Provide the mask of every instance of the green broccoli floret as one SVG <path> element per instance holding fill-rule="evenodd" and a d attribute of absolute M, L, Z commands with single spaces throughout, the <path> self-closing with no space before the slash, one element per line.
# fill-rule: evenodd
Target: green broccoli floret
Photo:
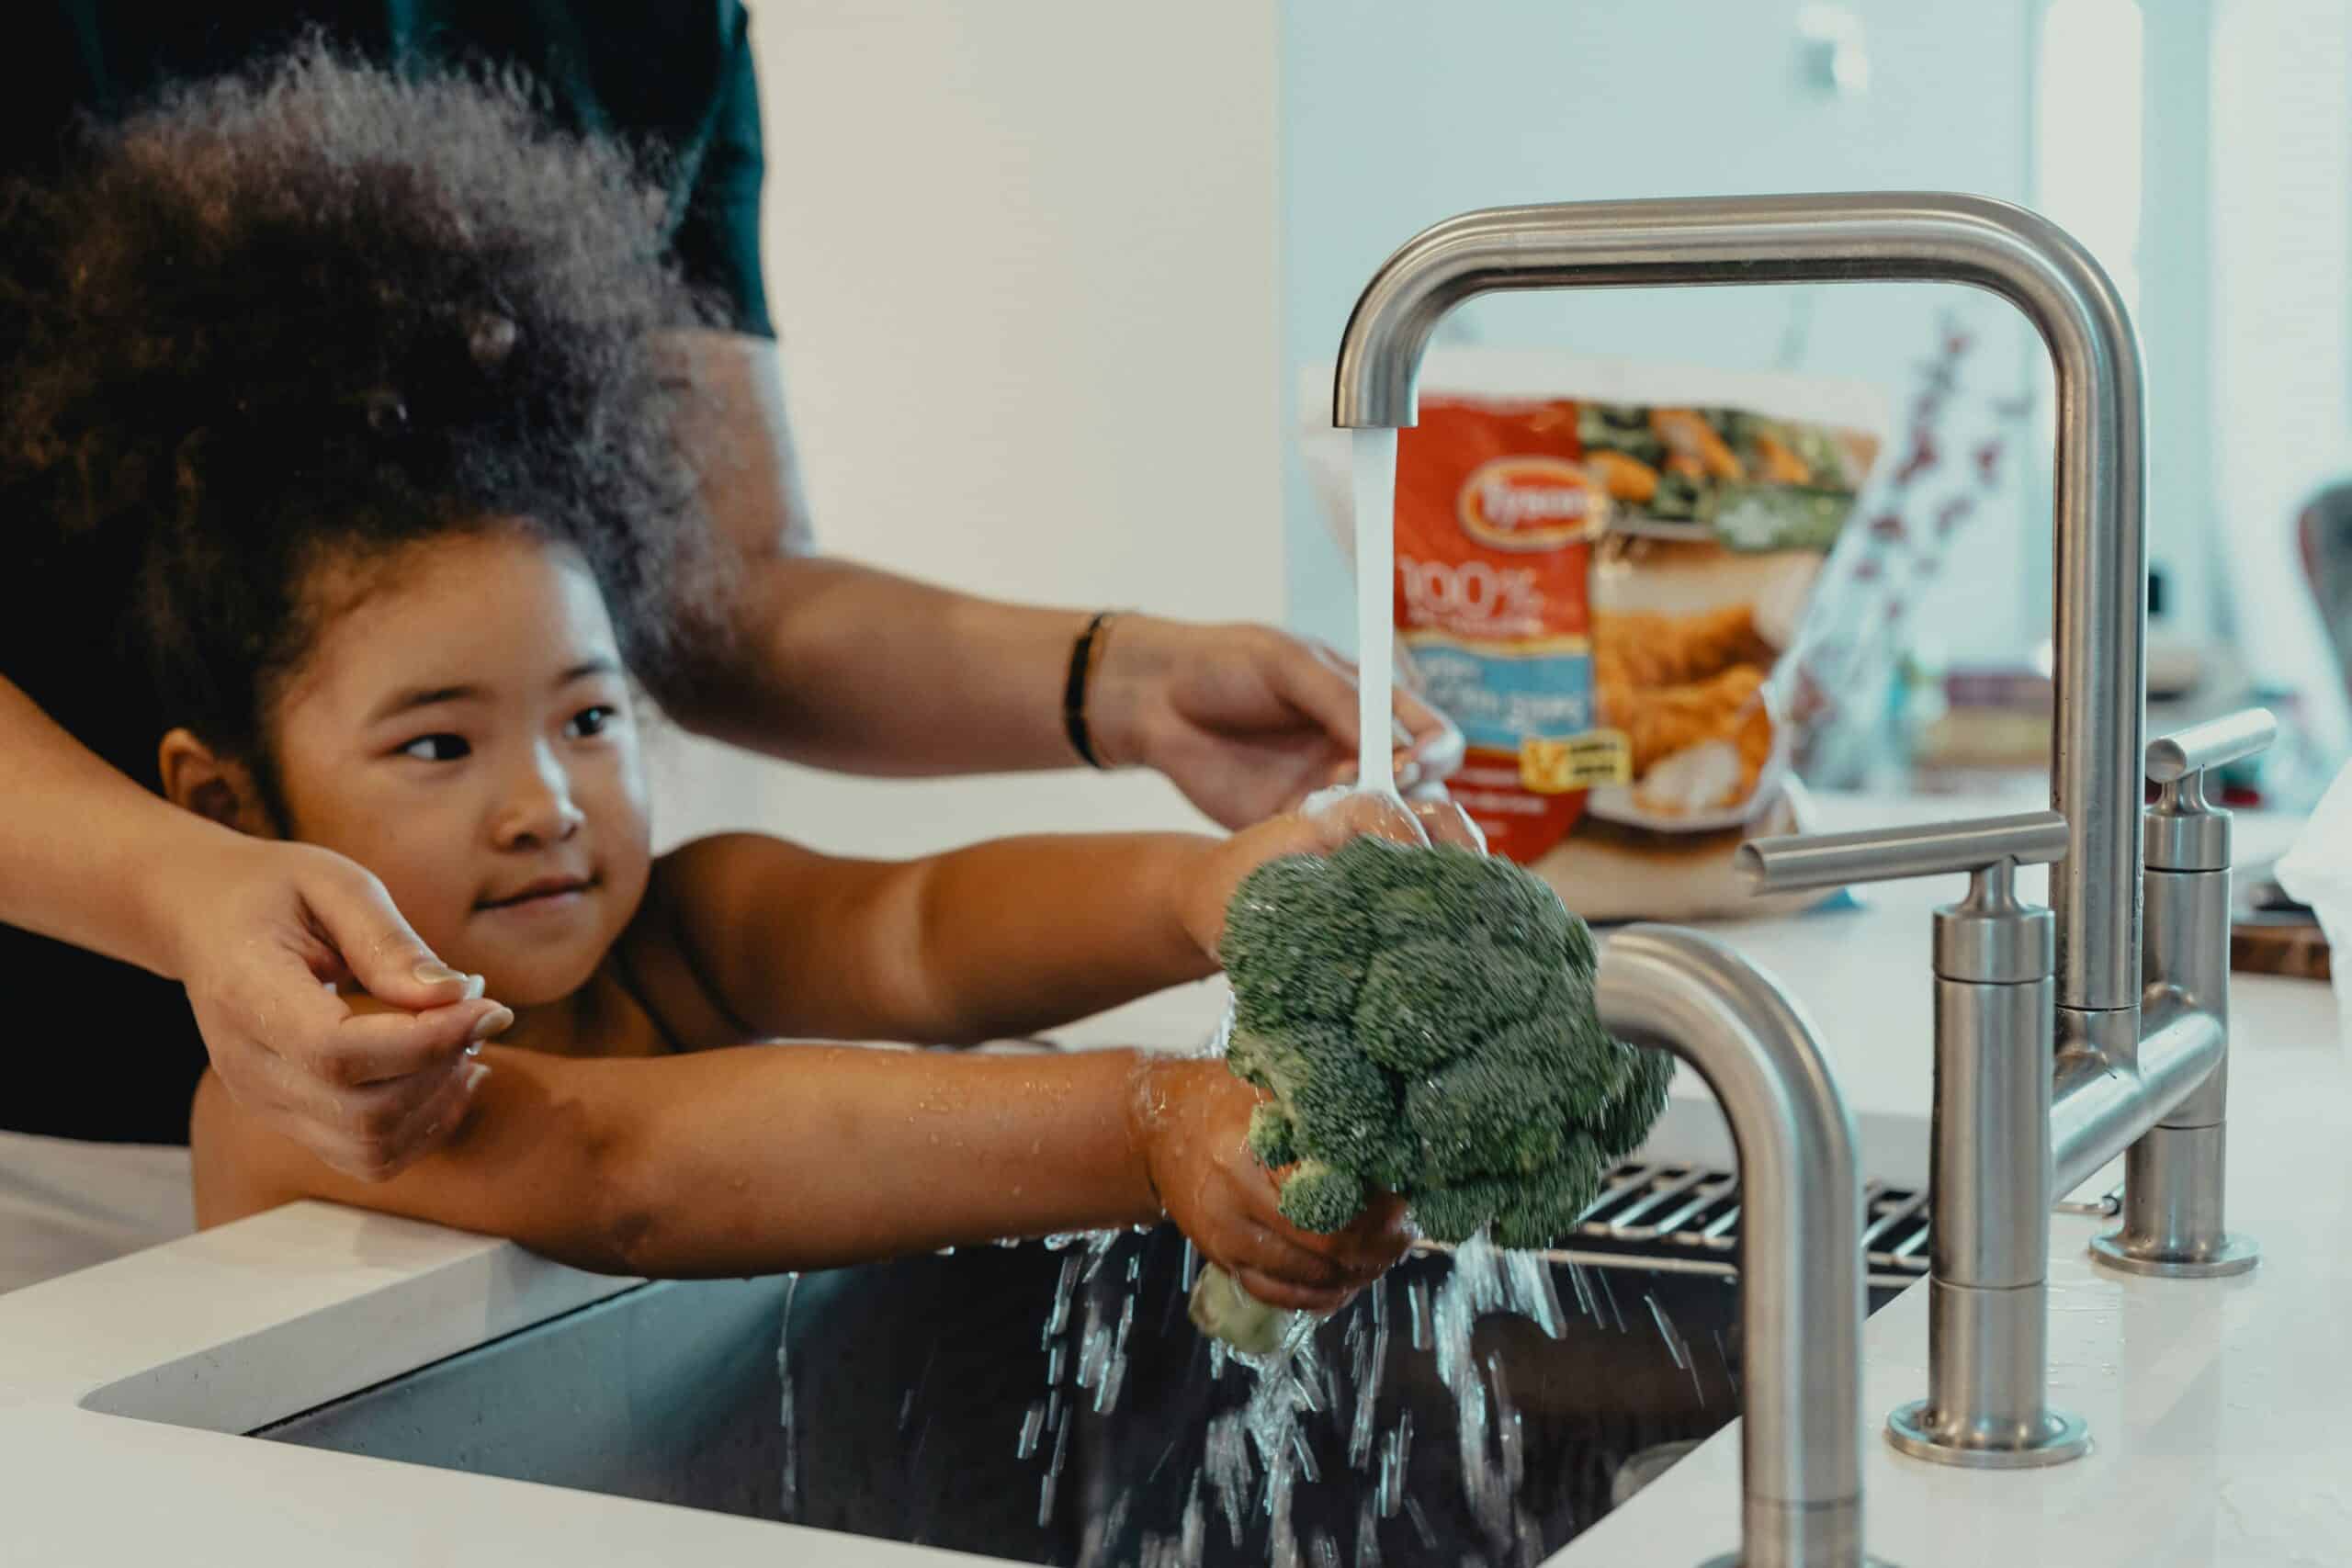
<path fill-rule="evenodd" d="M 1269 1102 L 1259 1105 L 1253 1112 L 1248 1134 L 1249 1147 L 1253 1156 L 1269 1169 L 1278 1169 L 1295 1164 L 1300 1158 L 1295 1140 L 1295 1130 L 1287 1115 L 1275 1104 Z"/>
<path fill-rule="evenodd" d="M 1569 1134 L 1569 1148 L 1563 1156 L 1526 1179 L 1512 1182 L 1495 1220 L 1495 1241 L 1506 1248 L 1548 1247 L 1571 1234 L 1579 1217 L 1594 1201 L 1609 1168 L 1615 1164 L 1593 1135 L 1580 1131 Z"/>
<path fill-rule="evenodd" d="M 1461 1057 L 1407 1089 L 1405 1119 L 1420 1143 L 1420 1185 L 1448 1186 L 1474 1177 L 1522 1175 L 1536 1171 L 1560 1156 L 1568 1126 L 1556 1097 L 1556 1085 L 1528 1072 L 1526 1060 L 1475 1053 Z"/>
<path fill-rule="evenodd" d="M 1417 1228 L 1429 1239 L 1451 1245 L 1464 1242 L 1492 1223 L 1502 1205 L 1510 1182 L 1498 1179 L 1473 1179 L 1456 1187 L 1429 1187 L 1414 1193 L 1410 1208 Z"/>
<path fill-rule="evenodd" d="M 1616 1043 L 1626 1059 L 1627 1070 L 1621 1085 L 1592 1126 L 1606 1158 L 1612 1163 L 1627 1158 L 1638 1148 L 1665 1109 L 1668 1088 L 1675 1072 L 1675 1060 L 1664 1051 Z"/>
<path fill-rule="evenodd" d="M 1637 1145 L 1662 1110 L 1672 1060 L 1615 1041 L 1600 1023 L 1593 998 L 1597 949 L 1589 931 L 1542 881 L 1516 864 L 1458 849 L 1358 839 L 1328 858 L 1289 857 L 1258 868 L 1233 897 L 1221 953 L 1237 998 L 1228 1066 L 1272 1097 L 1251 1120 L 1250 1148 L 1268 1167 L 1284 1171 L 1282 1213 L 1301 1228 L 1330 1233 L 1352 1221 L 1374 1189 L 1402 1195 L 1422 1234 L 1457 1243 L 1489 1226 L 1505 1247 L 1541 1247 L 1570 1233 L 1611 1165 Z M 1212 1268 L 1194 1291 L 1195 1322 L 1249 1349 L 1283 1343 L 1288 1314 L 1242 1311 L 1247 1296 Z"/>
<path fill-rule="evenodd" d="M 1478 934 L 1457 939 L 1414 938 L 1380 953 L 1370 964 L 1353 1014 L 1355 1038 L 1363 1052 L 1382 1066 L 1400 1074 L 1422 1072 L 1442 1064 L 1478 1033 L 1537 1013 L 1553 976 L 1521 951 L 1500 947 Z"/>
<path fill-rule="evenodd" d="M 1303 1230 L 1329 1233 L 1344 1228 L 1363 1209 L 1369 1192 L 1363 1179 L 1352 1170 L 1310 1157 L 1298 1162 L 1283 1186 L 1280 1205 L 1284 1216 Z"/>
<path fill-rule="evenodd" d="M 1295 1026 L 1285 1034 L 1265 1034 L 1237 1028 L 1227 1045 L 1228 1066 L 1248 1080 L 1272 1092 L 1283 1135 L 1272 1150 L 1291 1156 L 1264 1162 L 1278 1167 L 1304 1158 L 1360 1175 L 1401 1174 L 1393 1159 L 1402 1134 L 1396 1080 L 1351 1045 L 1345 1029 L 1311 1021 Z M 1282 1204 L 1284 1214 L 1302 1228 L 1328 1232 L 1342 1228 L 1363 1206 L 1363 1192 L 1334 1219 L 1332 1199 L 1293 1197 L 1296 1176 L 1283 1189 Z M 1261 1116 L 1253 1116 L 1251 1144 L 1264 1160 L 1261 1139 L 1272 1139 L 1272 1128 L 1261 1134 Z"/>
<path fill-rule="evenodd" d="M 1243 1029 L 1277 1035 L 1313 1021 L 1340 1022 L 1350 1018 L 1371 956 L 1370 912 L 1356 902 L 1329 860 L 1293 855 L 1268 863 L 1253 873 L 1229 902 L 1221 953 L 1229 971 L 1236 953 L 1247 953 L 1254 979 L 1246 998 L 1237 991 L 1237 1021 Z"/>

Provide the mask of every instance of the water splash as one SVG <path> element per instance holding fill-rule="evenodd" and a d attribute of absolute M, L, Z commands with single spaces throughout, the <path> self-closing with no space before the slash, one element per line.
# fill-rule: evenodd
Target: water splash
<path fill-rule="evenodd" d="M 1017 1456 L 1024 1460 L 1034 1457 L 1037 1451 L 1040 1438 L 1045 1427 L 1047 1407 L 1046 1400 L 1037 1400 L 1029 1405 L 1024 1415 L 1016 1450 Z"/>
<path fill-rule="evenodd" d="M 1620 1334 L 1626 1332 L 1626 1323 L 1623 1312 L 1616 1300 L 1607 1269 L 1594 1271 L 1594 1280 L 1614 1322 L 1617 1330 Z M 1592 1314 L 1598 1320 L 1599 1314 L 1596 1310 Z"/>
<path fill-rule="evenodd" d="M 1499 1355 L 1490 1351 L 1482 1370 L 1474 1359 L 1473 1336 L 1477 1320 L 1498 1312 L 1525 1315 L 1555 1340 L 1566 1329 L 1560 1302 L 1540 1258 L 1529 1254 L 1501 1251 L 1483 1230 L 1455 1249 L 1451 1270 L 1435 1293 L 1430 1309 L 1430 1330 L 1440 1379 L 1454 1398 L 1458 1415 L 1458 1477 L 1472 1517 L 1489 1546 L 1507 1557 L 1521 1531 L 1516 1499 L 1524 1477 L 1523 1429 L 1503 1381 Z"/>
<path fill-rule="evenodd" d="M 1075 1255 L 1062 1258 L 1059 1279 L 1046 1322 L 1041 1341 L 1041 1346 L 1050 1346 L 1068 1325 L 1070 1311 L 1083 1260 Z M 1053 1241 L 1057 1238 L 1048 1238 L 1049 1250 Z"/>
<path fill-rule="evenodd" d="M 1050 1525 L 1058 1482 L 1067 1460 L 1070 1423 L 1063 1421 L 1057 1430 L 1053 1453 L 1041 1484 L 1038 1522 L 1041 1528 Z"/>
<path fill-rule="evenodd" d="M 1147 1536 L 1142 1544 L 1137 1568 L 1200 1568 L 1204 1549 L 1206 1515 L 1197 1475 L 1187 1499 L 1177 1533 L 1173 1537 Z M 1357 1568 L 1366 1568 L 1361 1562 Z"/>
<path fill-rule="evenodd" d="M 1208 1425 L 1202 1474 L 1205 1477 L 1226 1521 L 1231 1541 L 1238 1549 L 1245 1539 L 1244 1509 L 1253 1488 L 1254 1469 L 1245 1427 L 1246 1414 L 1237 1412 L 1213 1418 Z"/>
<path fill-rule="evenodd" d="M 1549 1270 L 1540 1254 L 1525 1251 L 1510 1251 L 1503 1254 L 1509 1303 L 1532 1319 L 1547 1337 L 1557 1340 L 1565 1334 L 1566 1317 Z"/>
<path fill-rule="evenodd" d="M 1679 1328 L 1658 1301 L 1654 1292 L 1647 1292 L 1645 1296 L 1653 1320 L 1665 1341 L 1675 1366 L 1690 1375 L 1700 1405 L 1704 1408 L 1706 1402 L 1704 1386 L 1695 1361 Z"/>
<path fill-rule="evenodd" d="M 1438 1538 L 1419 1501 L 1408 1496 L 1405 1499 L 1404 1509 L 1425 1550 L 1434 1551 L 1439 1546 Z"/>
<path fill-rule="evenodd" d="M 1362 1472 L 1369 1466 L 1376 1436 L 1377 1401 L 1389 1348 L 1389 1331 L 1385 1314 L 1386 1283 L 1384 1280 L 1366 1292 L 1371 1303 L 1368 1331 L 1364 1314 L 1352 1316 L 1347 1331 L 1351 1358 L 1351 1375 L 1357 1396 L 1350 1435 L 1348 1457 L 1350 1467 Z"/>
<path fill-rule="evenodd" d="M 1367 1496 L 1360 1506 L 1356 1527 L 1354 1568 L 1382 1568 L 1382 1560 L 1374 1500 Z"/>
<path fill-rule="evenodd" d="M 1386 1561 L 1533 1564 L 1558 1517 L 1538 1517 L 1521 1494 L 1554 1464 L 1532 1447 L 1549 1427 L 1518 1411 L 1525 1364 L 1501 1342 L 1476 1338 L 1488 1317 L 1520 1318 L 1547 1340 L 1565 1340 L 1578 1319 L 1600 1328 L 1629 1322 L 1697 1381 L 1700 1345 L 1712 1342 L 1718 1365 L 1731 1360 L 1720 1334 L 1687 1340 L 1667 1308 L 1673 1295 L 1634 1288 L 1638 1309 L 1623 1314 L 1610 1286 L 1611 1270 L 1498 1249 L 1484 1235 L 1460 1246 L 1442 1273 L 1419 1263 L 1369 1289 L 1336 1321 L 1306 1324 L 1283 1355 L 1252 1359 L 1193 1335 L 1182 1320 L 1182 1290 L 1164 1303 L 1171 1272 L 1189 1278 L 1198 1262 L 1189 1245 L 1154 1254 L 1124 1231 L 1050 1237 L 1037 1344 L 1044 1385 L 999 1431 L 1035 1480 L 1038 1528 L 1073 1531 L 1080 1568 L 1200 1568 L 1216 1562 L 1267 1562 L 1270 1568 L 1382 1568 Z M 1143 1356 L 1154 1405 L 1164 1396 L 1163 1373 L 1174 1372 L 1206 1403 L 1165 1438 L 1148 1434 L 1133 1473 L 1090 1458 L 1104 1438 L 1134 1438 L 1106 1426 L 1130 1393 L 1132 1353 Z M 785 1387 L 786 1517 L 803 1493 L 791 1400 L 793 1365 L 780 1348 L 777 1368 Z M 901 1432 L 926 1416 L 927 1387 L 902 1393 L 897 1411 Z M 1139 1314 L 1146 1348 L 1134 1346 Z M 1175 1336 L 1177 1360 L 1162 1354 Z"/>
<path fill-rule="evenodd" d="M 776 1361 L 781 1405 L 780 1517 L 789 1521 L 798 1513 L 798 1458 L 795 1390 L 790 1359 L 792 1306 L 802 1277 L 796 1272 L 786 1277 Z"/>

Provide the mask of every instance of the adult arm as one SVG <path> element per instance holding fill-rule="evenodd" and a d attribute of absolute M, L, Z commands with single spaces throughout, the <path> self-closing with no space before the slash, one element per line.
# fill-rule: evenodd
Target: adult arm
<path fill-rule="evenodd" d="M 473 1034 L 506 1017 L 474 981 L 437 963 L 370 874 L 324 849 L 248 838 L 164 802 L 88 751 L 7 681 L 0 684 L 0 920 L 182 980 L 216 1069 L 254 1112 L 328 1165 L 363 1179 L 382 1179 L 416 1156 L 464 1105 L 463 1050 Z M 331 987 L 349 979 L 410 1012 L 357 1018 Z M 66 1048 L 98 1049 L 85 1029 Z M 102 1008 L 104 998 L 84 998 L 67 1004 Z"/>
<path fill-rule="evenodd" d="M 711 652 L 688 682 L 658 694 L 688 728 L 772 755 L 848 773 L 899 776 L 1037 770 L 1075 764 L 1060 706 L 1073 645 L 1090 612 L 1011 604 L 961 593 L 812 552 L 809 514 L 788 424 L 778 344 L 752 334 L 701 331 L 674 333 L 669 345 L 687 401 L 680 430 L 700 471 L 718 551 L 705 578 L 716 622 L 705 639 Z M 1113 622 L 1091 690 L 1087 719 L 1099 753 L 1110 763 L 1160 771 L 1211 818 L 1229 827 L 1259 820 L 1351 773 L 1358 733 L 1355 671 L 1330 653 L 1270 626 L 1195 625 L 1135 614 Z M 1460 761 L 1459 731 L 1402 688 L 1394 701 L 1407 760 L 1415 773 L 1439 778 Z"/>

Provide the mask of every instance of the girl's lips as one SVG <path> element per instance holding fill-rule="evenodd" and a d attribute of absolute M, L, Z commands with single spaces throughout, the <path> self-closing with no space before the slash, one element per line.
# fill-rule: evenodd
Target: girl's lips
<path fill-rule="evenodd" d="M 595 878 L 546 879 L 502 899 L 486 901 L 479 908 L 488 912 L 520 912 L 571 908 L 582 901 L 595 887 Z"/>

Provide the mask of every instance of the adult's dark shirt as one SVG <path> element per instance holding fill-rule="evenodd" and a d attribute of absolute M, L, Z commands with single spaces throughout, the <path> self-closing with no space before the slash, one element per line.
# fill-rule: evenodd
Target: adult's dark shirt
<path fill-rule="evenodd" d="M 746 16 L 739 0 L 19 0 L 7 17 L 8 48 L 0 52 L 0 177 L 51 178 L 69 166 L 79 129 L 142 108 L 166 85 L 250 67 L 283 51 L 311 27 L 361 57 L 411 70 L 471 65 L 520 69 L 544 86 L 556 122 L 656 152 L 669 180 L 672 251 L 689 277 L 729 304 L 739 330 L 769 335 L 756 229 L 763 165 L 758 102 Z M 0 996 L 8 998 L 10 1065 L 0 1077 L 0 1129 L 111 1142 L 186 1143 L 189 1100 L 207 1059 L 183 987 L 144 971 L 0 923 Z M 146 674 L 119 648 L 119 586 L 86 582 L 46 554 L 40 519 L 0 518 L 0 671 L 98 755 L 153 789 L 162 720 Z"/>

